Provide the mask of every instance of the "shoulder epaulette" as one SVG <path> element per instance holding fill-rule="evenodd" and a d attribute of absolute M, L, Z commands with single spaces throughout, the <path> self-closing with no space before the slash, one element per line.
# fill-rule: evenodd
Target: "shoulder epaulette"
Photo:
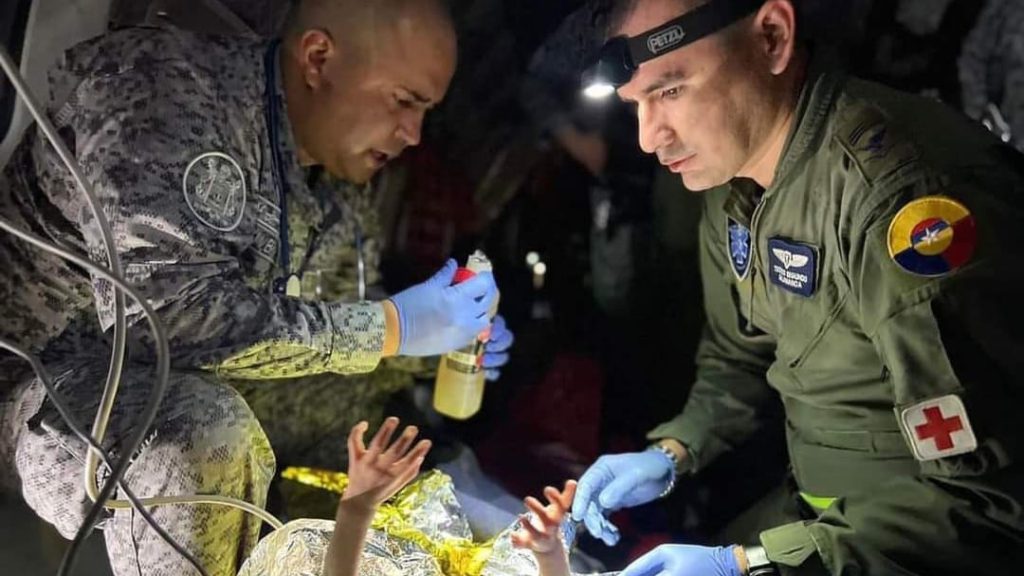
<path fill-rule="evenodd" d="M 834 130 L 834 137 L 868 183 L 872 184 L 887 175 L 898 171 L 905 166 L 915 162 L 919 157 L 919 152 L 916 146 L 896 129 L 880 110 L 872 106 L 861 104 L 853 104 L 838 120 Z"/>

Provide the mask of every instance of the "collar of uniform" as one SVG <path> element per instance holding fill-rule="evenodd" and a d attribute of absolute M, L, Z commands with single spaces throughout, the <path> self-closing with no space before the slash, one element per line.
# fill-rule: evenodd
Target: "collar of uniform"
<path fill-rule="evenodd" d="M 302 167 L 298 159 L 297 147 L 293 130 L 289 117 L 287 97 L 284 87 L 282 70 L 283 66 L 281 43 L 278 43 L 275 49 L 276 54 L 273 56 L 276 60 L 274 86 L 277 96 L 276 101 L 279 108 L 277 115 L 277 125 L 278 145 L 283 162 L 283 170 L 288 186 L 291 191 L 303 190 L 307 185 L 308 170 Z M 290 196 L 289 201 L 294 200 Z"/>
<path fill-rule="evenodd" d="M 842 78 L 841 74 L 821 71 L 819 63 L 812 60 L 804 86 L 799 99 L 795 116 L 794 126 L 791 130 L 783 150 L 782 156 L 773 178 L 773 184 L 765 193 L 770 195 L 777 184 L 783 181 L 788 171 L 807 154 L 814 150 L 812 145 L 826 125 L 827 114 L 834 102 Z"/>
<path fill-rule="evenodd" d="M 749 229 L 751 225 L 752 215 L 764 192 L 762 188 L 753 180 L 748 178 L 735 178 L 729 182 L 729 195 L 724 205 L 724 212 L 738 223 Z"/>

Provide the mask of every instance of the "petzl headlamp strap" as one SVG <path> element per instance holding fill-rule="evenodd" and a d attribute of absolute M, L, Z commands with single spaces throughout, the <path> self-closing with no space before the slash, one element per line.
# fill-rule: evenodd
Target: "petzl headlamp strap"
<path fill-rule="evenodd" d="M 652 59 L 696 41 L 715 32 L 752 13 L 763 4 L 765 0 L 712 0 L 666 23 L 639 35 L 628 38 L 629 53 L 634 67 Z"/>

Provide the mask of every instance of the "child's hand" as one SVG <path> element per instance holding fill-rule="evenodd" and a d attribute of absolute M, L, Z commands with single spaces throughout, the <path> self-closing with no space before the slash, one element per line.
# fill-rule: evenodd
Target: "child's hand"
<path fill-rule="evenodd" d="M 526 548 L 536 553 L 547 553 L 563 548 L 560 533 L 560 525 L 570 509 L 576 489 L 576 481 L 568 480 L 560 493 L 556 488 L 548 486 L 543 490 L 549 505 L 544 506 L 536 499 L 528 496 L 523 502 L 534 515 L 532 519 L 527 515 L 520 516 L 520 528 L 511 535 L 512 544 L 519 548 Z"/>
<path fill-rule="evenodd" d="M 418 431 L 414 426 L 407 426 L 400 437 L 389 446 L 392 435 L 400 423 L 396 417 L 388 417 L 371 441 L 369 447 L 364 446 L 363 437 L 369 426 L 367 422 L 361 422 L 352 428 L 348 441 L 349 461 L 348 473 L 349 481 L 341 500 L 348 503 L 364 506 L 372 510 L 394 495 L 417 475 L 431 444 L 430 440 L 422 440 L 412 447 Z"/>

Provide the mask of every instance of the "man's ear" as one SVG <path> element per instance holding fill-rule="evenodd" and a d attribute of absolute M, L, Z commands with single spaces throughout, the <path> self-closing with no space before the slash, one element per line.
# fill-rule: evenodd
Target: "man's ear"
<path fill-rule="evenodd" d="M 793 58 L 796 42 L 796 15 L 792 0 L 767 0 L 755 16 L 755 29 L 759 39 L 762 52 L 769 63 L 770 72 L 775 76 L 785 72 Z"/>
<path fill-rule="evenodd" d="M 337 47 L 332 37 L 328 31 L 323 29 L 311 29 L 304 32 L 299 39 L 297 49 L 297 60 L 305 83 L 312 89 L 316 90 L 328 82 L 326 75 L 326 69 L 328 61 L 335 56 Z"/>

